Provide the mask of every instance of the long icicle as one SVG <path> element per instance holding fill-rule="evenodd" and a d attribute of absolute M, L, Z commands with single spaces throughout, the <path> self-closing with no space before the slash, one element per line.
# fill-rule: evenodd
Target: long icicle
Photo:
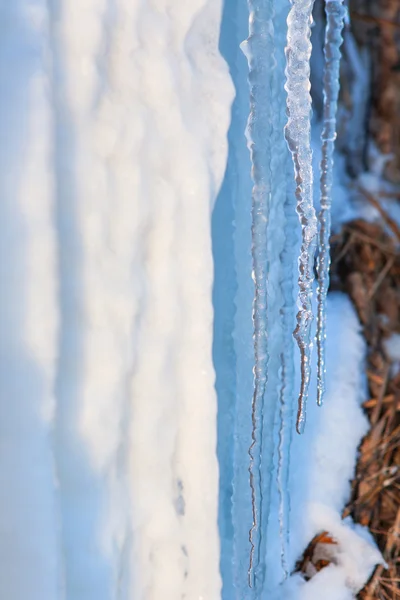
<path fill-rule="evenodd" d="M 285 136 L 293 158 L 296 186 L 297 211 L 302 229 L 302 242 L 299 260 L 299 284 L 297 323 L 294 333 L 301 354 L 301 385 L 298 403 L 299 404 L 296 428 L 299 434 L 304 431 L 306 416 L 306 408 L 311 370 L 311 358 L 312 344 L 311 327 L 313 319 L 312 308 L 312 289 L 314 277 L 313 271 L 317 239 L 317 221 L 313 204 L 313 185 L 312 154 L 310 137 L 311 129 L 310 65 L 311 47 L 310 37 L 314 0 L 291 0 L 292 7 L 287 20 L 288 25 L 286 53 L 286 81 L 288 121 L 285 130 Z"/>
<path fill-rule="evenodd" d="M 290 524 L 291 502 L 290 487 L 289 483 L 290 477 L 291 448 L 293 437 L 293 424 L 295 396 L 295 380 L 294 347 L 292 337 L 294 308 L 294 294 L 295 280 L 293 262 L 297 252 L 297 245 L 296 216 L 293 210 L 291 197 L 292 193 L 291 184 L 285 191 L 284 211 L 286 216 L 285 231 L 285 245 L 281 257 L 282 263 L 281 286 L 283 298 L 283 304 L 281 310 L 281 322 L 284 338 L 281 359 L 280 408 L 280 421 L 281 425 L 279 433 L 277 485 L 279 497 L 279 516 L 281 551 L 281 562 L 284 579 L 288 577 L 290 572 L 288 560 L 288 556 L 290 545 Z M 287 159 L 285 172 L 288 178 L 291 176 L 289 161 Z"/>
<path fill-rule="evenodd" d="M 334 142 L 336 138 L 336 118 L 339 89 L 339 75 L 341 54 L 340 49 L 343 40 L 342 33 L 346 11 L 342 0 L 326 0 L 325 4 L 326 18 L 325 42 L 324 51 L 325 60 L 324 65 L 323 94 L 323 127 L 321 136 L 322 144 L 322 158 L 320 166 L 320 211 L 318 216 L 319 226 L 319 250 L 317 267 L 318 277 L 317 345 L 318 357 L 317 399 L 318 405 L 322 404 L 325 391 L 325 376 L 326 372 L 325 359 L 326 317 L 326 298 L 329 286 L 330 252 L 331 214 Z"/>
<path fill-rule="evenodd" d="M 252 431 L 251 444 L 248 451 L 252 512 L 252 525 L 249 532 L 250 554 L 248 573 L 248 585 L 258 590 L 263 584 L 263 559 L 261 548 L 261 541 L 263 533 L 262 519 L 263 515 L 262 505 L 263 473 L 261 462 L 263 455 L 263 425 L 265 393 L 268 374 L 268 352 L 267 335 L 268 331 L 267 306 L 267 280 L 268 274 L 267 229 L 271 198 L 271 145 L 272 125 L 271 102 L 271 65 L 268 59 L 273 54 L 273 0 L 249 0 L 249 37 L 242 47 L 248 59 L 249 67 L 250 101 L 250 112 L 246 134 L 251 157 L 253 186 L 252 195 L 252 240 L 253 274 L 255 292 L 253 305 L 254 347 L 254 389 L 252 401 Z"/>

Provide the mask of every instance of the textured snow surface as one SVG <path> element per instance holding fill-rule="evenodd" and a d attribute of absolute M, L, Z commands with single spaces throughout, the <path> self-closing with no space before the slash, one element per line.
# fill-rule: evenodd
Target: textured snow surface
<path fill-rule="evenodd" d="M 1 354 L 0 431 L 0 598 L 12 600 L 72 600 L 218 598 L 220 593 L 219 542 L 217 524 L 218 470 L 216 454 L 216 404 L 212 358 L 212 268 L 210 215 L 223 175 L 227 151 L 226 135 L 233 92 L 227 68 L 218 51 L 221 1 L 131 0 L 20 0 L 0 2 L 0 76 L 2 83 L 0 99 L 0 155 L 1 288 L 0 305 Z"/>

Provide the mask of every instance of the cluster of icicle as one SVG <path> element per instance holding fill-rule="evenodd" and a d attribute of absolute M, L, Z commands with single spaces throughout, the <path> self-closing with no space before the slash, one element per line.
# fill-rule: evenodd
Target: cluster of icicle
<path fill-rule="evenodd" d="M 286 53 L 286 81 L 288 120 L 285 130 L 286 139 L 293 158 L 296 183 L 297 210 L 302 228 L 302 242 L 299 260 L 299 284 L 297 324 L 294 334 L 300 350 L 301 360 L 301 384 L 298 407 L 297 432 L 303 433 L 306 416 L 306 405 L 310 381 L 312 341 L 311 327 L 313 319 L 312 302 L 313 271 L 318 237 L 318 298 L 317 343 L 318 354 L 317 397 L 318 404 L 322 404 L 325 386 L 326 297 L 329 284 L 330 251 L 329 242 L 331 223 L 330 211 L 331 203 L 334 141 L 336 137 L 336 117 L 339 87 L 340 50 L 345 11 L 342 0 L 325 0 L 326 26 L 324 53 L 323 109 L 322 154 L 320 173 L 320 210 L 317 221 L 313 204 L 313 183 L 312 154 L 310 140 L 311 123 L 310 68 L 311 45 L 310 38 L 314 0 L 291 0 L 292 7 L 289 14 Z"/>
<path fill-rule="evenodd" d="M 243 48 L 249 63 L 250 103 L 251 107 L 247 130 L 248 144 L 251 154 L 253 187 L 252 202 L 252 249 L 255 292 L 253 307 L 254 345 L 254 390 L 252 402 L 252 433 L 249 451 L 252 524 L 249 534 L 250 548 L 248 583 L 254 597 L 259 599 L 265 584 L 266 531 L 268 527 L 268 505 L 271 493 L 274 447 L 273 434 L 277 402 L 281 404 L 277 476 L 280 499 L 280 524 L 282 568 L 287 577 L 285 558 L 288 532 L 289 499 L 285 497 L 289 465 L 290 434 L 286 426 L 290 420 L 293 373 L 290 351 L 292 300 L 290 262 L 293 258 L 290 247 L 293 241 L 292 224 L 293 205 L 288 188 L 285 154 L 291 154 L 294 166 L 296 207 L 301 226 L 302 237 L 299 261 L 297 325 L 293 334 L 300 349 L 301 367 L 301 381 L 296 429 L 300 433 L 304 430 L 311 369 L 314 264 L 318 247 L 318 402 L 321 403 L 324 390 L 326 298 L 329 281 L 329 248 L 333 153 L 339 85 L 340 47 L 344 16 L 343 0 L 325 0 L 327 22 L 325 40 L 324 92 L 321 177 L 321 210 L 317 217 L 313 204 L 313 179 L 311 137 L 311 106 L 310 85 L 311 29 L 314 0 L 290 0 L 291 7 L 275 0 L 249 0 L 250 16 L 249 36 Z M 240 551 L 234 562 L 241 570 L 242 556 Z M 286 220 L 284 234 L 273 223 L 282 223 Z M 243 514 L 236 507 L 235 497 L 233 514 Z M 286 76 L 285 90 L 281 84 L 283 72 Z M 283 111 L 286 90 L 287 118 Z M 242 549 L 237 532 L 236 546 Z M 234 518 L 236 532 L 241 529 Z M 250 593 L 240 590 L 247 598 Z M 280 388 L 280 398 L 275 396 Z"/>
<path fill-rule="evenodd" d="M 251 411 L 251 442 L 248 450 L 251 497 L 252 525 L 249 532 L 250 556 L 248 567 L 248 585 L 257 599 L 264 589 L 266 578 L 267 535 L 269 506 L 273 484 L 275 438 L 274 423 L 279 423 L 279 443 L 276 475 L 279 503 L 282 568 L 286 577 L 287 569 L 285 559 L 288 534 L 288 498 L 286 493 L 289 469 L 288 450 L 291 438 L 291 400 L 294 377 L 291 337 L 293 308 L 292 270 L 296 240 L 293 234 L 293 212 L 287 201 L 287 182 L 291 175 L 290 158 L 283 132 L 286 121 L 284 80 L 287 6 L 285 2 L 278 3 L 274 0 L 249 0 L 250 16 L 249 37 L 242 47 L 249 62 L 250 110 L 247 131 L 248 145 L 251 153 L 253 187 L 252 196 L 252 251 L 255 292 L 253 306 L 254 344 L 254 387 Z M 234 493 L 233 514 L 236 553 L 234 560 L 238 576 L 234 584 L 239 597 L 249 598 L 249 591 L 242 588 L 241 574 L 247 556 L 241 526 L 244 508 L 238 493 Z"/>

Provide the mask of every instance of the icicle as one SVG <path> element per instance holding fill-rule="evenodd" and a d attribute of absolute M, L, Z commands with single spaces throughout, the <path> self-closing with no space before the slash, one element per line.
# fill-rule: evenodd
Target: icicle
<path fill-rule="evenodd" d="M 281 358 L 282 363 L 281 372 L 280 409 L 279 419 L 280 423 L 278 455 L 277 487 L 279 495 L 279 523 L 281 562 L 284 578 L 288 578 L 289 572 L 287 557 L 289 542 L 290 493 L 288 493 L 289 477 L 289 463 L 291 440 L 292 435 L 291 430 L 291 421 L 290 406 L 287 400 L 289 396 L 286 386 L 288 381 L 286 357 L 282 353 Z"/>
<path fill-rule="evenodd" d="M 273 348 L 280 349 L 279 356 L 271 353 L 267 391 L 269 404 L 271 397 L 277 394 L 276 403 L 279 410 L 277 417 L 278 427 L 278 438 L 276 480 L 279 504 L 279 529 L 281 564 L 281 578 L 286 579 L 289 573 L 288 556 L 290 544 L 289 538 L 290 496 L 289 487 L 290 453 L 293 430 L 293 409 L 296 401 L 294 385 L 295 377 L 293 332 L 295 311 L 294 287 L 295 281 L 293 264 L 296 260 L 298 244 L 297 217 L 293 209 L 293 193 L 294 189 L 292 160 L 283 133 L 287 118 L 286 111 L 286 93 L 282 85 L 286 63 L 284 51 L 286 45 L 287 27 L 287 18 L 290 6 L 289 0 L 281 0 L 275 10 L 274 21 L 274 30 L 276 67 L 273 74 L 272 110 L 275 117 L 273 123 L 274 129 L 272 161 L 272 206 L 269 233 L 270 252 L 274 255 L 274 262 L 279 263 L 279 270 L 271 286 L 279 304 L 279 313 L 271 313 L 270 321 L 276 321 L 280 331 L 279 346 L 275 343 Z M 271 580 L 271 574 L 266 573 L 266 580 Z M 272 529 L 271 536 L 277 531 Z"/>
<path fill-rule="evenodd" d="M 281 358 L 280 387 L 280 419 L 281 425 L 279 434 L 277 484 L 279 499 L 279 524 L 281 548 L 281 560 L 283 576 L 286 580 L 289 574 L 288 553 L 290 545 L 290 524 L 291 502 L 289 483 L 291 446 L 292 442 L 295 401 L 295 391 L 294 386 L 295 378 L 294 355 L 294 347 L 292 335 L 295 309 L 294 295 L 295 281 L 293 262 L 297 253 L 298 241 L 296 227 L 296 216 L 293 210 L 291 197 L 293 190 L 291 182 L 288 156 L 285 172 L 289 188 L 285 192 L 286 198 L 284 204 L 284 209 L 286 218 L 285 229 L 285 246 L 281 255 L 282 265 L 282 271 L 281 286 L 283 298 L 283 305 L 281 309 L 281 324 L 283 332 L 283 345 Z"/>
<path fill-rule="evenodd" d="M 288 25 L 286 53 L 286 81 L 288 121 L 285 130 L 286 139 L 293 158 L 296 183 L 297 210 L 302 228 L 302 243 L 299 261 L 299 286 L 297 324 L 294 335 L 300 350 L 301 360 L 301 384 L 297 422 L 297 432 L 303 433 L 306 415 L 306 407 L 311 369 L 310 362 L 312 346 L 311 327 L 313 318 L 311 300 L 312 294 L 313 272 L 317 232 L 317 224 L 313 202 L 313 193 L 312 152 L 310 142 L 310 126 L 311 107 L 310 84 L 310 59 L 311 53 L 310 30 L 314 0 L 291 0 L 292 7 L 287 20 Z"/>
<path fill-rule="evenodd" d="M 249 36 L 243 48 L 249 63 L 249 76 L 251 109 L 246 133 L 252 161 L 252 176 L 254 183 L 252 195 L 252 237 L 253 277 L 255 285 L 255 294 L 253 306 L 254 341 L 254 390 L 252 402 L 252 439 L 249 451 L 250 462 L 249 466 L 252 512 L 252 526 L 249 533 L 250 555 L 248 574 L 248 583 L 250 587 L 258 587 L 258 581 L 262 587 L 263 572 L 265 557 L 261 556 L 263 483 L 262 478 L 263 470 L 269 476 L 265 468 L 261 469 L 264 402 L 267 379 L 268 360 L 267 333 L 268 329 L 267 316 L 267 227 L 271 195 L 271 136 L 272 132 L 271 95 L 271 65 L 269 59 L 273 54 L 274 47 L 272 18 L 273 14 L 273 0 L 249 0 L 250 17 L 249 22 Z"/>
<path fill-rule="evenodd" d="M 326 25 L 324 53 L 325 57 L 323 89 L 324 99 L 323 108 L 322 153 L 320 183 L 320 211 L 318 217 L 320 227 L 319 234 L 318 281 L 317 345 L 318 357 L 317 403 L 321 406 L 325 389 L 325 349 L 326 327 L 326 298 L 329 285 L 330 253 L 330 246 L 329 242 L 331 227 L 331 199 L 333 175 L 333 163 L 334 141 L 336 137 L 336 117 L 339 89 L 340 47 L 342 43 L 342 32 L 346 10 L 343 4 L 343 0 L 326 0 L 325 7 L 327 21 Z"/>

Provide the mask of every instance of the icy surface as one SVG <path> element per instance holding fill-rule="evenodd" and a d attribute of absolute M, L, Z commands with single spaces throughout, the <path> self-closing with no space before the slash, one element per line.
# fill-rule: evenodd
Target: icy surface
<path fill-rule="evenodd" d="M 287 31 L 286 22 L 289 9 L 289 1 L 282 1 L 276 9 L 274 23 L 276 49 L 275 54 L 276 67 L 273 73 L 273 120 L 274 128 L 272 164 L 272 207 L 269 231 L 269 251 L 273 262 L 280 262 L 279 267 L 270 268 L 276 279 L 272 281 L 271 297 L 271 321 L 275 331 L 276 348 L 281 352 L 271 352 L 270 368 L 271 372 L 267 388 L 268 396 L 272 398 L 274 394 L 278 394 L 279 414 L 275 416 L 275 428 L 280 432 L 273 439 L 278 452 L 275 458 L 277 463 L 276 478 L 272 485 L 278 487 L 279 499 L 279 518 L 280 556 L 281 562 L 279 570 L 283 579 L 289 575 L 288 555 L 290 542 L 290 521 L 291 501 L 289 488 L 290 456 L 295 421 L 294 416 L 296 385 L 295 378 L 293 332 L 295 322 L 296 304 L 294 292 L 296 280 L 293 265 L 297 266 L 300 230 L 294 207 L 294 193 L 293 169 L 289 150 L 282 132 L 286 123 L 286 93 L 282 85 L 286 64 L 284 51 Z"/>
<path fill-rule="evenodd" d="M 297 560 L 313 536 L 323 528 L 331 528 L 342 541 L 343 565 L 333 572 L 332 579 L 336 595 L 351 598 L 356 584 L 347 585 L 347 575 L 353 567 L 357 582 L 364 583 L 379 555 L 369 541 L 360 541 L 358 534 L 350 534 L 351 523 L 341 523 L 340 514 L 349 492 L 349 482 L 354 471 L 356 450 L 367 425 L 359 405 L 363 397 L 362 371 L 365 349 L 355 313 L 346 297 L 337 296 L 328 303 L 329 315 L 328 358 L 332 365 L 332 382 L 328 376 L 326 408 L 321 413 L 312 402 L 305 436 L 292 435 L 295 416 L 295 392 L 300 382 L 293 337 L 296 310 L 295 299 L 300 226 L 296 215 L 292 162 L 284 136 L 286 94 L 284 88 L 286 21 L 290 6 L 287 2 L 273 12 L 269 3 L 254 4 L 250 22 L 250 38 L 243 46 L 250 68 L 251 112 L 247 130 L 252 162 L 253 208 L 251 212 L 251 186 L 248 176 L 248 159 L 243 153 L 243 127 L 248 108 L 243 90 L 246 75 L 242 60 L 228 43 L 234 43 L 235 21 L 242 32 L 243 6 L 225 10 L 224 47 L 236 85 L 238 96 L 233 109 L 230 136 L 230 158 L 224 184 L 217 202 L 213 231 L 216 266 L 214 301 L 218 339 L 214 340 L 214 360 L 217 371 L 221 473 L 220 527 L 222 547 L 221 568 L 223 579 L 222 599 L 287 598 L 292 588 L 294 597 L 312 598 L 313 589 L 320 596 L 324 583 L 306 584 L 299 576 L 290 577 Z M 251 322 L 252 300 L 256 283 L 260 283 L 263 299 L 259 330 L 267 334 L 261 341 L 265 350 L 263 370 L 253 375 L 255 321 Z M 264 397 L 257 411 L 256 438 L 254 445 L 253 389 L 258 374 L 265 387 Z M 262 44 L 272 46 L 270 63 L 266 66 L 256 35 L 262 35 Z M 333 386 L 349 363 L 352 371 L 344 378 L 337 398 Z M 252 451 L 251 462 L 254 478 L 250 480 L 246 455 L 249 445 Z M 259 274 L 254 267 L 254 252 L 259 250 Z M 341 215 L 346 213 L 345 193 L 339 194 L 342 205 Z M 254 239 L 254 220 L 263 237 Z M 357 564 L 348 557 L 360 551 Z M 349 347 L 344 351 L 346 330 L 349 334 Z M 234 255 L 233 266 L 229 254 L 232 240 Z M 311 389 L 317 390 L 315 371 Z M 263 211 L 254 211 L 254 199 Z M 228 232 L 224 245 L 220 231 Z M 344 408 L 349 403 L 350 421 Z M 228 438 L 234 446 L 229 451 Z M 249 558 L 253 560 L 249 574 Z"/>
<path fill-rule="evenodd" d="M 239 46 L 248 34 L 248 11 L 245 2 L 225 2 L 220 43 L 221 52 L 229 64 L 232 77 L 235 83 L 236 95 L 232 109 L 232 119 L 229 135 L 229 154 L 226 175 L 213 212 L 213 232 L 214 282 L 213 296 L 214 312 L 214 328 L 213 355 L 216 372 L 216 386 L 218 397 L 218 456 L 220 464 L 219 509 L 219 526 L 221 541 L 221 573 L 223 581 L 222 597 L 232 600 L 237 596 L 243 598 L 248 589 L 249 535 L 252 519 L 251 500 L 248 469 L 249 463 L 248 449 L 251 443 L 251 415 L 250 406 L 253 382 L 253 342 L 252 305 L 254 293 L 254 284 L 251 277 L 252 266 L 251 245 L 251 193 L 252 187 L 250 158 L 244 134 L 249 111 L 248 63 Z"/>
<path fill-rule="evenodd" d="M 326 317 L 326 298 L 329 286 L 330 253 L 331 213 L 333 178 L 333 164 L 334 142 L 336 138 L 336 118 L 338 97 L 339 93 L 340 47 L 342 43 L 342 32 L 345 14 L 345 8 L 342 0 L 327 0 L 325 4 L 326 18 L 326 26 L 324 52 L 325 59 L 323 83 L 323 119 L 321 136 L 322 144 L 322 153 L 320 183 L 320 210 L 318 216 L 319 225 L 318 280 L 317 339 L 318 364 L 317 379 L 317 403 L 322 405 L 325 388 L 326 367 L 325 361 Z"/>
<path fill-rule="evenodd" d="M 263 587 L 264 569 L 263 537 L 262 532 L 264 520 L 266 516 L 263 505 L 263 475 L 269 476 L 270 468 L 266 462 L 272 460 L 271 449 L 264 449 L 263 437 L 264 429 L 265 395 L 268 376 L 269 348 L 269 322 L 267 312 L 267 290 L 271 284 L 268 271 L 268 222 L 270 217 L 272 184 L 271 180 L 272 136 L 272 103 L 271 86 L 272 71 L 264 56 L 273 56 L 274 46 L 272 17 L 273 13 L 273 0 L 267 0 L 261 3 L 250 1 L 249 36 L 243 47 L 249 62 L 250 104 L 250 111 L 247 133 L 252 165 L 252 176 L 254 183 L 252 195 L 252 240 L 253 276 L 255 288 L 253 308 L 254 338 L 254 389 L 251 410 L 252 429 L 251 444 L 248 451 L 250 460 L 249 469 L 252 511 L 252 524 L 249 535 L 250 546 L 249 573 L 249 586 L 254 587 L 261 592 Z"/>
<path fill-rule="evenodd" d="M 282 85 L 285 65 L 286 20 L 290 3 L 282 2 L 279 8 L 272 2 L 250 2 L 249 37 L 243 47 L 249 62 L 249 79 L 251 104 L 247 132 L 248 145 L 251 153 L 253 186 L 252 195 L 252 267 L 255 290 L 253 308 L 254 350 L 254 388 L 251 407 L 252 423 L 251 443 L 249 448 L 252 521 L 250 532 L 249 584 L 254 590 L 255 597 L 262 595 L 268 572 L 266 561 L 269 540 L 266 534 L 269 519 L 272 488 L 278 483 L 273 479 L 275 451 L 277 440 L 274 423 L 280 421 L 279 454 L 279 471 L 277 477 L 284 487 L 288 472 L 288 456 L 291 438 L 291 413 L 293 394 L 293 357 L 291 339 L 293 324 L 294 304 L 291 284 L 292 265 L 295 260 L 294 245 L 297 241 L 297 232 L 290 218 L 287 223 L 286 206 L 288 186 L 292 192 L 292 175 L 287 168 L 290 157 L 283 133 L 286 121 L 285 108 L 285 91 Z M 283 488 L 280 500 L 280 523 L 282 570 L 286 569 L 285 547 L 287 543 L 289 500 Z M 295 214 L 293 204 L 289 201 L 288 215 Z M 268 62 L 264 60 L 267 55 L 272 59 Z"/>
<path fill-rule="evenodd" d="M 302 229 L 302 243 L 299 259 L 299 287 L 297 325 L 294 334 L 300 350 L 301 370 L 301 378 L 297 424 L 297 432 L 303 433 L 306 417 L 306 409 L 311 371 L 311 359 L 312 341 L 311 330 L 313 315 L 311 303 L 312 299 L 313 272 L 317 237 L 317 223 L 313 202 L 313 181 L 311 135 L 310 57 L 311 53 L 310 35 L 314 0 L 291 0 L 292 6 L 288 16 L 287 46 L 285 50 L 287 62 L 286 73 L 286 81 L 288 121 L 284 131 L 293 158 L 296 186 L 297 209 Z"/>

